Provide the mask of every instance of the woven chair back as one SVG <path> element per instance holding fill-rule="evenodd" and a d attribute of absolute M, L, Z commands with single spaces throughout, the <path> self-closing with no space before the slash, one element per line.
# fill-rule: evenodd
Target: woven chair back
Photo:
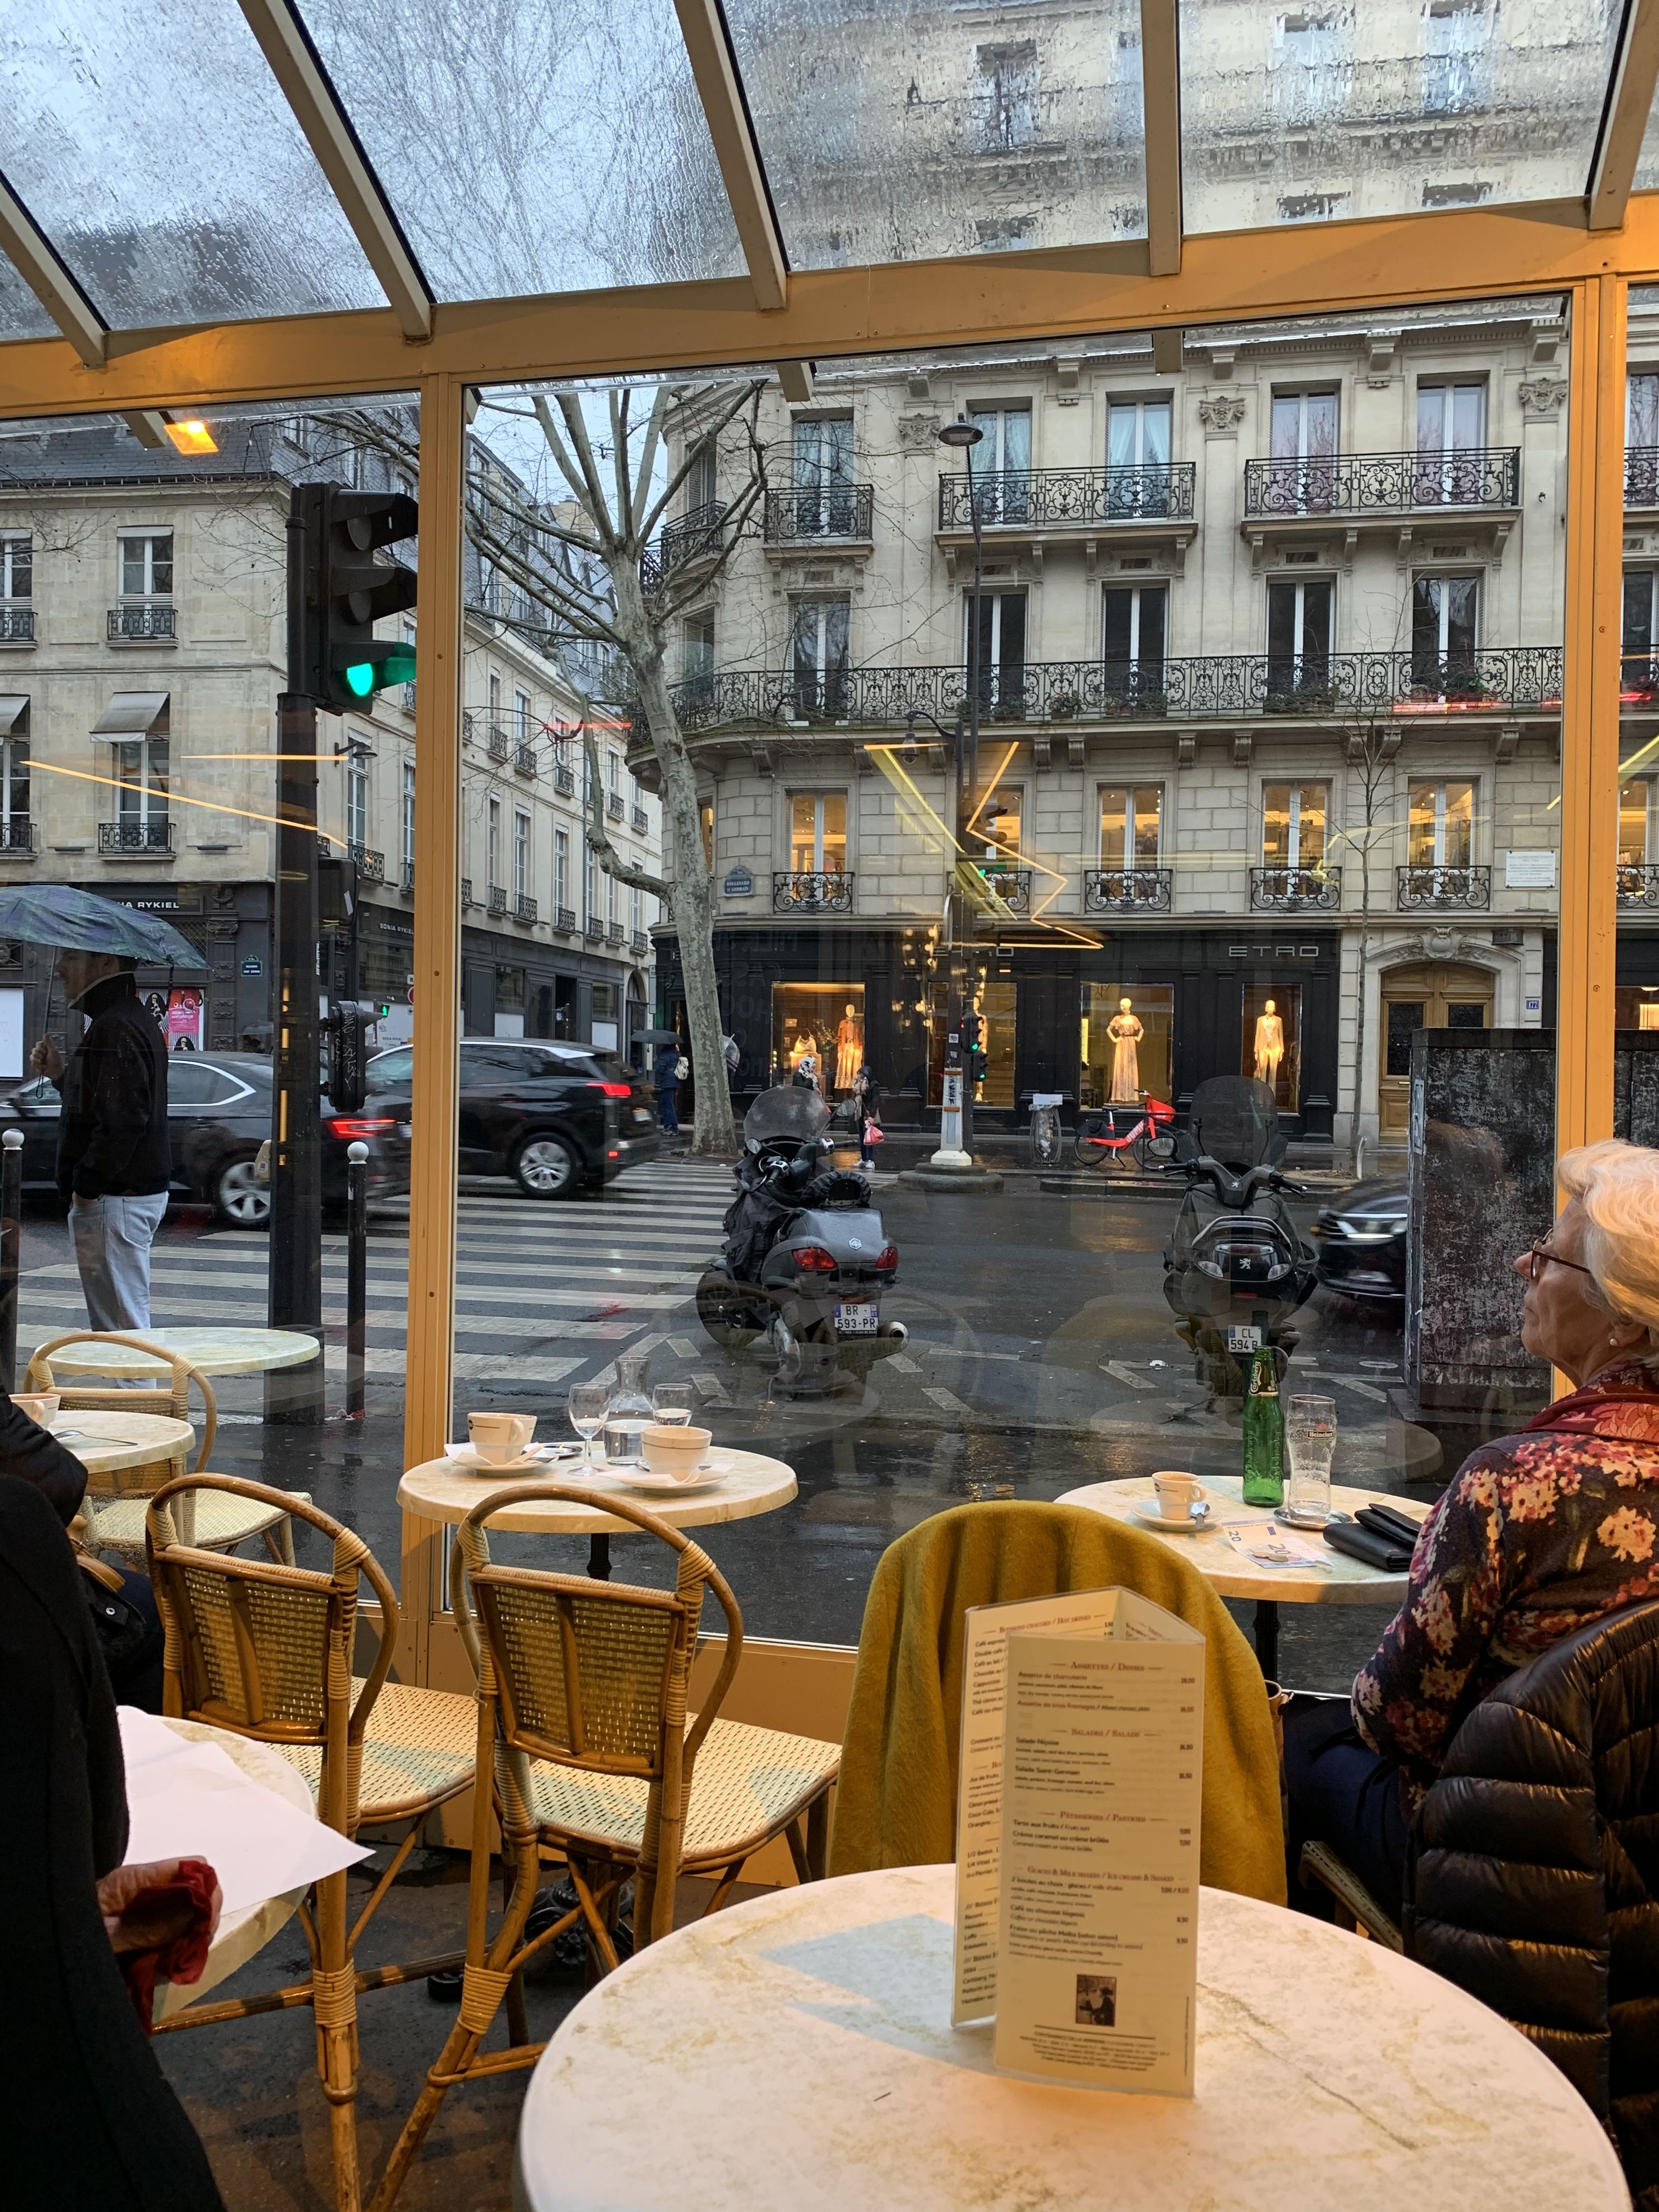
<path fill-rule="evenodd" d="M 283 1491 L 229 1477 L 191 1474 L 165 1483 L 152 1497 L 145 1516 L 149 1570 L 164 1635 L 164 1709 L 168 1714 L 210 1723 L 257 1740 L 321 1750 L 319 1816 L 349 1834 L 357 1825 L 363 1732 L 395 1649 L 398 1609 L 386 1577 L 360 1538 L 319 1510 Z M 179 1540 L 177 1520 L 188 1495 L 204 1488 L 278 1505 L 330 1539 L 333 1555 L 326 1571 L 204 1551 Z M 367 1577 L 382 1608 L 379 1647 L 366 1680 L 354 1692 L 353 1656 L 358 1627 L 360 1579 Z"/>
<path fill-rule="evenodd" d="M 155 1413 L 188 1422 L 191 1385 L 198 1391 L 203 1408 L 202 1434 L 192 1473 L 199 1473 L 207 1466 L 216 1436 L 216 1398 L 208 1376 L 187 1359 L 138 1335 L 82 1330 L 63 1335 L 38 1347 L 29 1361 L 23 1389 L 28 1391 L 59 1391 L 64 1410 Z M 166 1365 L 168 1381 L 100 1389 L 55 1381 L 51 1366 L 52 1355 L 79 1343 L 139 1351 Z M 93 1488 L 107 1494 L 137 1496 L 151 1494 L 172 1474 L 182 1468 L 182 1457 L 176 1467 L 167 1459 L 97 1478 Z"/>

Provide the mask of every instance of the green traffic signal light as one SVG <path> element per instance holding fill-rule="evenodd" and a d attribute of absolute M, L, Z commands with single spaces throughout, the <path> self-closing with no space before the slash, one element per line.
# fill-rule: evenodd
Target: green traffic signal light
<path fill-rule="evenodd" d="M 342 665 L 339 677 L 355 698 L 367 699 L 378 690 L 399 683 L 413 683 L 416 678 L 416 650 L 411 645 L 398 643 L 375 647 L 363 655 Z"/>

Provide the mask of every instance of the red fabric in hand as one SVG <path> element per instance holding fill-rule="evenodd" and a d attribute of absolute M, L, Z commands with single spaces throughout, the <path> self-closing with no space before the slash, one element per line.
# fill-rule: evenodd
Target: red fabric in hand
<path fill-rule="evenodd" d="M 213 1901 L 218 1885 L 215 1870 L 204 1860 L 187 1858 L 179 1861 L 177 1879 L 143 1893 L 149 1898 L 176 1899 L 191 1909 L 189 1928 L 159 1949 L 118 1953 L 117 1961 L 146 2035 L 152 2032 L 155 1989 L 157 1979 L 187 1984 L 198 1981 L 204 1969 L 213 1935 Z"/>

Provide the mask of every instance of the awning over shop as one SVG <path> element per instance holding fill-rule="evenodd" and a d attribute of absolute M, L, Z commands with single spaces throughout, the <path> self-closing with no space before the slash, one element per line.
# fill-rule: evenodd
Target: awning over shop
<path fill-rule="evenodd" d="M 147 734 L 168 708 L 168 692 L 117 692 L 93 726 L 92 735 L 103 738 L 127 738 Z"/>
<path fill-rule="evenodd" d="M 28 695 L 14 695 L 0 694 L 0 736 L 10 734 L 28 704 Z"/>

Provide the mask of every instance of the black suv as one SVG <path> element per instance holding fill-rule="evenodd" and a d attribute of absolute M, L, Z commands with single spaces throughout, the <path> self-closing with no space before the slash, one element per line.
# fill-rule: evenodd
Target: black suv
<path fill-rule="evenodd" d="M 651 1088 L 613 1054 L 590 1047 L 555 1041 L 467 1038 L 459 1044 L 459 1174 L 513 1176 L 527 1196 L 545 1200 L 569 1198 L 586 1189 L 599 1189 L 625 1167 L 654 1158 L 660 1147 Z M 410 1122 L 413 1048 L 402 1046 L 374 1056 L 367 1066 L 368 1113 Z"/>
<path fill-rule="evenodd" d="M 221 1219 L 234 1227 L 257 1231 L 269 1224 L 270 1188 L 255 1176 L 254 1163 L 272 1127 L 273 1061 L 264 1054 L 180 1052 L 168 1055 L 168 1127 L 174 1192 L 210 1202 Z M 337 1116 L 325 1097 L 321 1107 L 321 1193 L 326 1207 L 344 1206 L 347 1146 L 358 1138 L 369 1146 L 369 1196 L 376 1200 L 408 1193 L 410 1151 L 407 1121 L 371 1106 L 360 1116 Z M 0 1100 L 0 1127 L 21 1125 L 24 1132 L 23 1179 L 26 1189 L 54 1188 L 60 1100 L 56 1089 L 44 1075 L 26 1082 Z"/>

